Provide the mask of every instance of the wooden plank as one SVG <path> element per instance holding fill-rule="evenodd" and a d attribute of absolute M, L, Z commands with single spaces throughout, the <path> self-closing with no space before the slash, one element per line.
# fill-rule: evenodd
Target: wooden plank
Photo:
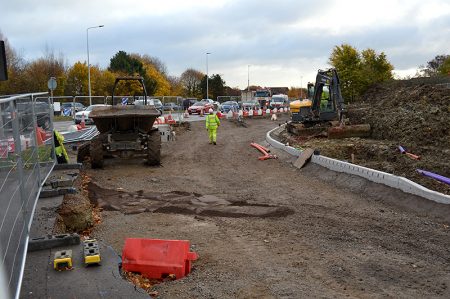
<path fill-rule="evenodd" d="M 298 158 L 294 163 L 294 165 L 295 167 L 300 169 L 301 168 L 310 161 L 312 154 L 313 156 L 314 150 L 310 148 L 306 148 L 306 149 L 302 151 L 302 152 Z"/>

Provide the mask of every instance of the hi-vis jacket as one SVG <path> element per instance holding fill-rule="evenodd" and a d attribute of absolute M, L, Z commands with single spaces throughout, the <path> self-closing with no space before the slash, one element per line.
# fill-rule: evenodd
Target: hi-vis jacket
<path fill-rule="evenodd" d="M 206 127 L 208 130 L 213 129 L 211 130 L 218 129 L 216 128 L 220 125 L 220 121 L 217 115 L 215 114 L 208 114 L 206 117 Z"/>

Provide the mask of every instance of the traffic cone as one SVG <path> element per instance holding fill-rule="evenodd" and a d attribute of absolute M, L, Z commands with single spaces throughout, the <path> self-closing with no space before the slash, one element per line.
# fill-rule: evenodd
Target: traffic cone
<path fill-rule="evenodd" d="M 185 118 L 189 118 L 189 113 L 187 109 L 186 108 L 184 115 Z"/>
<path fill-rule="evenodd" d="M 39 127 L 36 127 L 36 142 L 38 146 L 43 145 L 43 139 L 42 135 L 43 135 L 41 131 L 43 130 Z M 45 132 L 44 133 L 45 135 Z"/>
<path fill-rule="evenodd" d="M 201 117 L 205 116 L 204 115 L 203 109 L 201 109 L 200 114 Z"/>
<path fill-rule="evenodd" d="M 86 127 L 85 124 L 85 117 L 83 113 L 82 116 L 80 124 L 82 130 L 83 129 Z"/>

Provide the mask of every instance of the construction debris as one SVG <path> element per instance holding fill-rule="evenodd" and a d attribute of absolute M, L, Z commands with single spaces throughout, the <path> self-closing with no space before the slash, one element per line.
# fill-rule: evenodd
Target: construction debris
<path fill-rule="evenodd" d="M 303 150 L 298 158 L 294 163 L 294 166 L 299 169 L 303 167 L 309 162 L 311 158 L 314 153 L 314 150 L 311 148 L 307 148 Z"/>
<path fill-rule="evenodd" d="M 263 146 L 256 143 L 251 143 L 251 147 L 252 146 L 257 149 L 264 154 L 257 159 L 262 160 L 273 159 L 277 159 L 277 156 L 275 155 L 269 154 L 270 150 L 264 147 Z"/>

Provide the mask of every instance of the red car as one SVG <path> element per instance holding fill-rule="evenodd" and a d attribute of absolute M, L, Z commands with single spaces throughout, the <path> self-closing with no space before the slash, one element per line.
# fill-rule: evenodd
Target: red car
<path fill-rule="evenodd" d="M 214 105 L 208 102 L 205 102 L 202 101 L 194 103 L 192 106 L 191 105 L 188 109 L 188 113 L 191 114 L 201 114 L 203 110 L 203 114 L 207 114 L 209 110 L 210 109 L 214 109 Z"/>

